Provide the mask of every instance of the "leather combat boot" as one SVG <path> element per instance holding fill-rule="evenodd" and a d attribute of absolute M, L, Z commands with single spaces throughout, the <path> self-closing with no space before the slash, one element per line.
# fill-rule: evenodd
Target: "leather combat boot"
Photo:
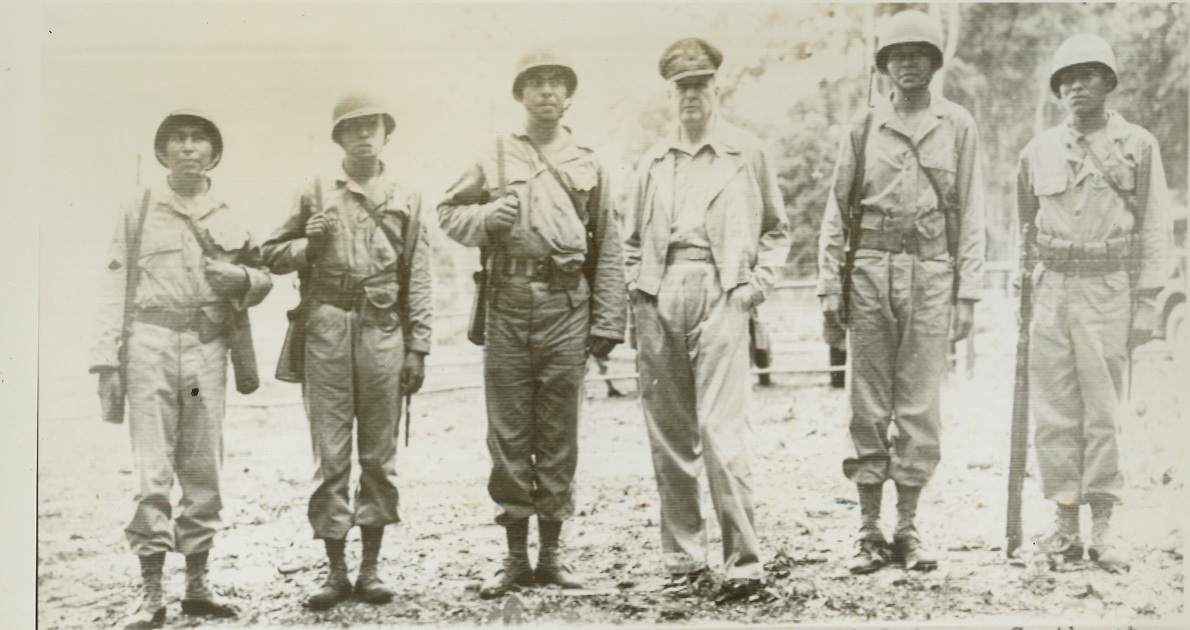
<path fill-rule="evenodd" d="M 345 539 L 324 539 L 328 561 L 328 574 L 323 585 L 306 600 L 306 606 L 313 610 L 322 610 L 332 607 L 350 597 L 353 588 L 348 576 L 348 572 L 345 557 Z"/>
<path fill-rule="evenodd" d="M 181 603 L 182 611 L 186 615 L 206 616 L 224 618 L 232 618 L 237 616 L 236 609 L 218 600 L 207 584 L 208 560 L 209 552 L 204 551 L 186 556 L 186 584 L 185 595 Z"/>
<path fill-rule="evenodd" d="M 583 584 L 570 570 L 561 559 L 560 543 L 561 521 L 539 520 L 540 550 L 537 566 L 535 570 L 536 583 L 543 586 L 556 585 L 564 589 L 583 589 Z"/>
<path fill-rule="evenodd" d="M 166 615 L 162 585 L 163 568 L 165 557 L 165 552 L 158 552 L 148 555 L 138 556 L 142 578 L 142 603 L 138 611 L 124 621 L 123 626 L 124 630 L 146 630 L 163 627 Z"/>
<path fill-rule="evenodd" d="M 848 565 L 849 571 L 854 574 L 864 574 L 871 573 L 885 566 L 891 560 L 891 550 L 879 526 L 883 489 L 883 484 L 858 484 L 861 512 L 861 528 L 857 554 Z"/>
<path fill-rule="evenodd" d="M 1125 573 L 1130 571 L 1130 564 L 1125 551 L 1115 543 L 1111 535 L 1110 522 L 1112 514 L 1114 501 L 1110 499 L 1091 499 L 1092 521 L 1092 543 L 1088 551 L 1088 556 L 1102 568 L 1113 573 Z"/>
<path fill-rule="evenodd" d="M 898 520 L 893 543 L 893 556 L 908 570 L 930 571 L 936 569 L 938 564 L 937 558 L 923 547 L 914 521 L 922 487 L 896 484 L 898 496 L 897 503 Z"/>
<path fill-rule="evenodd" d="M 503 562 L 503 567 L 481 585 L 480 594 L 481 599 L 493 599 L 524 587 L 532 586 L 537 582 L 529 560 L 527 548 L 528 520 L 524 519 L 506 526 L 506 534 L 508 546 L 508 554 Z"/>
<path fill-rule="evenodd" d="M 383 538 L 384 527 L 369 527 L 361 526 L 362 558 L 358 577 L 354 589 L 356 596 L 362 601 L 373 604 L 385 604 L 391 601 L 394 596 L 394 592 L 386 586 L 379 576 L 378 571 L 378 560 Z"/>
<path fill-rule="evenodd" d="M 1053 557 L 1059 558 L 1065 562 L 1077 562 L 1082 560 L 1084 547 L 1079 534 L 1079 504 L 1057 504 L 1055 531 L 1038 542 L 1038 547 L 1041 552 Z"/>

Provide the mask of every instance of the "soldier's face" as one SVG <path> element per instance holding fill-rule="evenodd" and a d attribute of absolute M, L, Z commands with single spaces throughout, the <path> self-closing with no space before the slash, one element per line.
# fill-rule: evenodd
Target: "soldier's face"
<path fill-rule="evenodd" d="M 530 71 L 522 80 L 520 101 L 531 118 L 542 121 L 555 121 L 561 119 L 569 105 L 569 91 L 565 75 L 561 72 L 547 68 L 535 71 Z"/>
<path fill-rule="evenodd" d="M 1063 104 L 1070 113 L 1076 116 L 1100 111 L 1104 108 L 1107 95 L 1110 91 L 1111 85 L 1107 70 L 1096 65 L 1089 64 L 1074 66 L 1061 71 L 1058 77 L 1059 96 Z"/>
<path fill-rule="evenodd" d="M 213 146 L 212 141 L 205 127 L 195 124 L 181 123 L 174 126 L 168 135 L 165 145 L 165 163 L 174 176 L 194 176 L 201 175 L 210 169 L 213 159 Z"/>
<path fill-rule="evenodd" d="M 376 114 L 347 119 L 340 124 L 336 139 L 350 157 L 369 158 L 379 156 L 387 140 L 383 116 Z"/>
<path fill-rule="evenodd" d="M 912 91 L 927 88 L 935 71 L 933 49 L 929 45 L 920 43 L 907 43 L 891 46 L 885 53 L 887 73 L 897 88 L 902 91 Z"/>
<path fill-rule="evenodd" d="M 718 88 L 712 76 L 698 76 L 684 78 L 673 83 L 670 93 L 671 102 L 675 109 L 678 121 L 683 125 L 702 124 L 714 113 L 718 99 Z"/>

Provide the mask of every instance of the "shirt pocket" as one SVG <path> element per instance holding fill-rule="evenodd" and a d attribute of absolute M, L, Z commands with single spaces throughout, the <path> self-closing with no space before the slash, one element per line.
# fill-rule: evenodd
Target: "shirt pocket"
<path fill-rule="evenodd" d="M 1132 156 L 1113 151 L 1103 162 L 1108 177 L 1121 191 L 1132 192 L 1136 190 L 1136 160 Z"/>
<path fill-rule="evenodd" d="M 1061 194 L 1067 190 L 1068 184 L 1068 178 L 1064 172 L 1044 172 L 1038 174 L 1033 183 L 1033 194 L 1038 197 L 1053 196 Z"/>
<path fill-rule="evenodd" d="M 159 242 L 145 245 L 139 254 L 137 264 L 140 273 L 137 290 L 138 304 L 144 307 L 174 306 L 180 299 L 184 292 L 186 281 L 185 275 L 187 270 L 182 245 L 176 242 Z"/>

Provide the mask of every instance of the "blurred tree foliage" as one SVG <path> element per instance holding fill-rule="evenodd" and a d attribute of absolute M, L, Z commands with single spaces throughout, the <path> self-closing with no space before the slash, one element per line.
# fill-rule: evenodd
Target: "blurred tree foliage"
<path fill-rule="evenodd" d="M 729 54 L 719 75 L 724 117 L 759 134 L 772 147 L 793 232 L 787 277 L 814 277 L 817 235 L 841 136 L 857 111 L 867 103 L 873 29 L 888 15 L 913 7 L 941 18 L 948 38 L 959 38 L 940 78 L 947 98 L 970 110 L 979 125 L 984 179 L 988 193 L 988 259 L 1011 260 L 1015 246 L 1014 186 L 1018 153 L 1034 134 L 1063 120 L 1061 106 L 1048 90 L 1048 70 L 1053 53 L 1063 39 L 1077 32 L 1101 33 L 1112 44 L 1119 61 L 1121 82 L 1108 104 L 1129 120 L 1150 130 L 1161 141 L 1167 176 L 1177 199 L 1184 203 L 1187 180 L 1187 79 L 1190 56 L 1185 4 L 967 4 L 799 5 L 733 16 L 733 26 L 740 29 L 742 20 L 753 20 L 757 45 L 733 59 Z M 626 164 L 632 164 L 673 122 L 666 100 L 658 98 L 642 105 L 631 122 L 633 130 L 620 136 L 631 141 L 618 143 Z M 778 115 L 757 103 L 789 103 Z M 879 75 L 872 82 L 878 93 L 886 91 Z"/>

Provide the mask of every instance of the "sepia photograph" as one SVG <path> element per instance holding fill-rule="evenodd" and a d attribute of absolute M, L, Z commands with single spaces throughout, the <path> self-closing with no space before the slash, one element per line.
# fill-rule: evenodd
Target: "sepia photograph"
<path fill-rule="evenodd" d="M 1183 3 L 448 2 L 51 3 L 39 5 L 35 111 L 36 226 L 27 245 L 36 253 L 36 420 L 35 627 L 48 629 L 481 627 L 1186 627 L 1184 543 L 1190 451 L 1190 326 L 1186 248 L 1190 131 L 1190 9 Z"/>

